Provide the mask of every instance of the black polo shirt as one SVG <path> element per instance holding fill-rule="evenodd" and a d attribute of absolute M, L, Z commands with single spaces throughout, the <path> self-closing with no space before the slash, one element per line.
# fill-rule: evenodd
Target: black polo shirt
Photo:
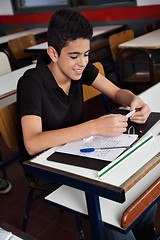
<path fill-rule="evenodd" d="M 90 63 L 87 65 L 80 80 L 72 80 L 69 95 L 66 95 L 64 91 L 59 87 L 47 65 L 50 61 L 49 57 L 45 55 L 43 58 L 38 60 L 36 68 L 28 70 L 24 74 L 19 80 L 17 88 L 17 98 L 19 113 L 19 117 L 27 115 L 36 115 L 41 117 L 42 121 L 42 131 L 54 130 L 71 126 L 78 124 L 83 122 L 83 99 L 82 84 L 90 85 L 95 79 L 98 74 L 98 70 L 95 66 Z M 31 159 L 33 157 L 28 154 L 24 146 L 23 139 L 21 133 L 20 149 L 22 160 L 23 161 Z"/>

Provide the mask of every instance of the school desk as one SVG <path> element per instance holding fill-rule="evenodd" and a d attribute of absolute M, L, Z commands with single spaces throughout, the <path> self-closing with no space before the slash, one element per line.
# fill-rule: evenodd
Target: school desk
<path fill-rule="evenodd" d="M 49 161 L 47 159 L 57 148 L 51 148 L 33 159 L 24 163 L 25 171 L 34 175 L 38 175 L 63 184 L 64 185 L 45 199 L 53 204 L 59 205 L 76 213 L 89 216 L 92 238 L 94 240 L 104 240 L 103 229 L 103 223 L 110 227 L 118 230 L 119 231 L 126 232 L 130 230 L 141 216 L 160 198 L 160 158 L 159 154 L 160 148 L 160 135 L 158 135 L 160 128 L 160 121 L 158 121 L 139 141 L 150 135 L 155 136 L 152 140 L 145 144 L 127 158 L 127 161 L 123 161 L 109 172 L 101 179 L 97 179 L 98 171 L 96 170 L 55 162 Z M 152 96 L 149 106 L 157 112 L 160 112 L 159 105 L 154 109 L 154 103 L 159 101 L 159 96 L 157 93 L 160 86 L 160 83 L 141 94 L 142 99 Z"/>
<path fill-rule="evenodd" d="M 158 29 L 146 34 L 144 34 L 129 41 L 127 41 L 123 43 L 121 43 L 118 47 L 122 49 L 123 48 L 130 47 L 135 48 L 133 47 L 137 48 L 142 47 L 142 48 L 151 49 L 160 49 L 160 29 Z"/>
<path fill-rule="evenodd" d="M 17 85 L 19 78 L 23 75 L 25 71 L 31 68 L 34 68 L 36 64 L 32 64 L 27 66 L 11 72 L 0 76 L 0 109 L 16 101 L 16 97 Z"/>
<path fill-rule="evenodd" d="M 26 35 L 32 34 L 36 36 L 36 35 L 40 35 L 47 32 L 47 28 L 32 28 L 34 29 L 30 29 L 23 31 L 12 34 L 6 35 L 0 37 L 0 45 L 3 44 L 5 44 L 9 42 L 7 41 L 17 38 L 22 37 Z"/>

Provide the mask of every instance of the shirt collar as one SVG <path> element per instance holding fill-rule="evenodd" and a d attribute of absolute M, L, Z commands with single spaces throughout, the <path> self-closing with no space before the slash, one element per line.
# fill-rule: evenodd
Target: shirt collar
<path fill-rule="evenodd" d="M 53 75 L 49 69 L 47 65 L 49 64 L 51 60 L 49 56 L 47 55 L 49 54 L 44 54 L 42 55 L 38 58 L 36 67 L 40 74 L 42 78 L 44 85 L 47 89 L 59 88 L 59 87 Z"/>

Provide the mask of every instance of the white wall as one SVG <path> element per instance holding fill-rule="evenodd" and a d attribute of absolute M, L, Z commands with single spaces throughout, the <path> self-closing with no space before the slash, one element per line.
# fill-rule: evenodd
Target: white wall
<path fill-rule="evenodd" d="M 12 7 L 11 0 L 0 0 L 0 15 L 13 15 L 13 11 Z"/>
<path fill-rule="evenodd" d="M 160 5 L 160 0 L 137 0 L 137 6 L 151 5 Z"/>

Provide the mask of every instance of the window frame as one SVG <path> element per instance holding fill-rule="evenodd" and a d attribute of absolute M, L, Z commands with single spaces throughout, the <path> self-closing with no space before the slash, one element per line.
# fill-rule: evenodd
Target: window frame
<path fill-rule="evenodd" d="M 76 0 L 67 0 L 68 3 L 64 5 L 63 4 L 59 5 L 53 5 L 34 7 L 20 7 L 19 5 L 19 1 L 24 1 L 22 0 L 11 0 L 11 1 L 13 8 L 14 14 L 21 14 L 36 13 L 40 13 L 53 12 L 58 10 L 62 8 L 71 8 L 78 11 L 83 10 L 99 9 L 110 8 L 126 7 L 137 6 L 137 0 L 118 0 L 111 3 L 107 2 L 109 3 L 94 5 L 82 5 L 78 6 L 75 1 Z M 107 0 L 109 1 L 111 0 Z"/>

